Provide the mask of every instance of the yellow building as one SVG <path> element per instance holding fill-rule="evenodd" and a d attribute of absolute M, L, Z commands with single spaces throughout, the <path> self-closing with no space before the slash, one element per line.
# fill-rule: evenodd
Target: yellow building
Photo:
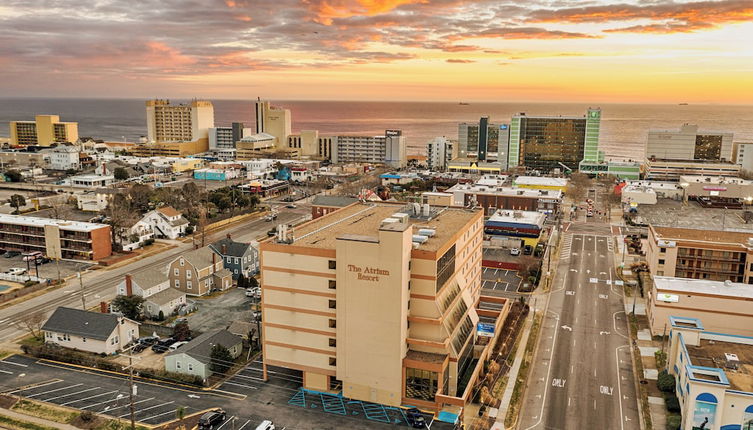
<path fill-rule="evenodd" d="M 509 307 L 506 299 L 482 297 L 481 292 L 481 274 L 483 215 L 481 210 L 381 203 L 356 203 L 294 228 L 278 227 L 278 236 L 261 244 L 263 352 L 265 366 L 273 365 L 301 371 L 305 389 L 342 393 L 343 397 L 395 406 L 409 404 L 432 410 L 459 414 L 473 396 L 473 387 L 494 344 Z M 496 334 L 485 337 L 477 332 L 479 322 Z M 481 309 L 479 302 L 494 302 L 497 310 Z"/>
<path fill-rule="evenodd" d="M 256 119 L 256 133 L 268 133 L 276 138 L 276 149 L 287 149 L 288 141 L 288 137 L 292 134 L 291 127 L 291 114 L 290 110 L 273 106 L 267 101 L 257 100 L 255 105 Z"/>
<path fill-rule="evenodd" d="M 209 129 L 214 127 L 214 115 L 213 106 L 211 101 L 193 100 L 189 103 L 177 104 L 171 104 L 169 100 L 156 99 L 146 101 L 147 137 L 147 143 L 135 147 L 132 151 L 137 156 L 183 156 L 209 151 Z"/>
<path fill-rule="evenodd" d="M 176 161 L 172 165 L 172 171 L 177 173 L 186 171 L 190 170 L 194 170 L 203 167 L 204 160 L 200 159 L 190 158 L 184 158 Z"/>
<path fill-rule="evenodd" d="M 208 139 L 200 139 L 195 141 L 181 142 L 155 142 L 141 143 L 134 146 L 129 150 L 133 155 L 141 157 L 163 156 L 168 157 L 182 157 L 202 153 L 208 151 Z"/>
<path fill-rule="evenodd" d="M 61 122 L 58 115 L 37 115 L 34 121 L 14 121 L 10 122 L 10 143 L 12 146 L 23 145 L 34 145 L 49 146 L 53 143 L 60 142 L 76 142 L 78 139 L 78 123 L 74 122 Z"/>

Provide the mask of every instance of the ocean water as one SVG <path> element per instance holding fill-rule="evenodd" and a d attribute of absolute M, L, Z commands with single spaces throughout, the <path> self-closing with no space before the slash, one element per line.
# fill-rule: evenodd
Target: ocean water
<path fill-rule="evenodd" d="M 457 123 L 467 121 L 477 121 L 480 116 L 488 116 L 494 122 L 508 122 L 512 114 L 523 112 L 532 115 L 584 115 L 589 105 L 570 103 L 472 103 L 465 105 L 454 103 L 412 102 L 291 101 L 275 101 L 274 104 L 292 110 L 292 131 L 316 129 L 325 134 L 382 134 L 385 129 L 400 128 L 407 139 L 410 153 L 422 153 L 428 140 L 436 136 L 457 137 Z M 676 129 L 684 123 L 698 124 L 702 130 L 734 132 L 734 141 L 753 141 L 753 106 L 729 105 L 679 105 L 593 104 L 602 108 L 600 143 L 607 156 L 614 159 L 641 159 L 648 129 Z M 9 136 L 8 122 L 14 120 L 32 120 L 35 114 L 59 114 L 62 121 L 75 121 L 79 123 L 79 134 L 107 140 L 122 140 L 135 141 L 146 133 L 144 99 L 4 99 L 0 98 L 0 136 Z M 227 125 L 235 121 L 244 122 L 247 127 L 254 127 L 253 100 L 213 100 L 216 125 Z"/>

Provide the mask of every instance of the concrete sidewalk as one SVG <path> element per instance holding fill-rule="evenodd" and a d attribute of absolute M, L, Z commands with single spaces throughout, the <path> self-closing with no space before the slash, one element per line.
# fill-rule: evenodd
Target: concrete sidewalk
<path fill-rule="evenodd" d="M 513 363 L 508 374 L 508 380 L 502 397 L 500 406 L 498 409 L 497 420 L 491 428 L 491 430 L 505 430 L 504 423 L 508 410 L 511 399 L 518 376 L 519 371 L 525 355 L 526 346 L 529 340 L 533 321 L 533 312 L 530 312 L 526 319 L 520 343 L 519 343 Z"/>

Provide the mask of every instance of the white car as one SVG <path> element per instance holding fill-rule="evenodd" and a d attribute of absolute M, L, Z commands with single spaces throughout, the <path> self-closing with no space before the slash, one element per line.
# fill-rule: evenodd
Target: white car
<path fill-rule="evenodd" d="M 261 291 L 259 287 L 255 287 L 257 288 L 247 288 L 244 294 L 248 297 L 253 297 L 259 299 L 261 298 Z"/>
<path fill-rule="evenodd" d="M 520 255 L 521 252 L 519 248 L 511 248 L 510 251 L 510 255 L 516 256 Z"/>
<path fill-rule="evenodd" d="M 168 351 L 174 351 L 176 350 L 180 347 L 188 343 L 187 341 L 179 341 L 169 346 Z"/>
<path fill-rule="evenodd" d="M 9 269 L 5 272 L 11 275 L 23 275 L 28 270 L 25 268 L 14 267 Z"/>

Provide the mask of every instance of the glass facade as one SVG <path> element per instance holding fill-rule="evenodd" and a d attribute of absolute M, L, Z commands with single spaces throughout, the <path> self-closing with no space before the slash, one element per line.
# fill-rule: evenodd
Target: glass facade
<path fill-rule="evenodd" d="M 697 135 L 696 138 L 694 154 L 694 159 L 701 160 L 718 160 L 721 158 L 721 154 L 723 135 Z"/>
<path fill-rule="evenodd" d="M 427 401 L 433 401 L 438 390 L 439 373 L 433 371 L 411 368 L 406 368 L 405 375 L 405 397 Z M 448 372 L 444 371 L 444 392 L 446 395 L 446 389 L 448 385 Z"/>
<path fill-rule="evenodd" d="M 569 118 L 533 118 L 521 117 L 520 122 L 519 139 L 520 159 L 526 168 L 539 171 L 544 173 L 549 172 L 556 168 L 562 168 L 561 163 L 573 170 L 577 170 L 584 153 L 586 129 L 586 118 L 581 119 Z"/>

